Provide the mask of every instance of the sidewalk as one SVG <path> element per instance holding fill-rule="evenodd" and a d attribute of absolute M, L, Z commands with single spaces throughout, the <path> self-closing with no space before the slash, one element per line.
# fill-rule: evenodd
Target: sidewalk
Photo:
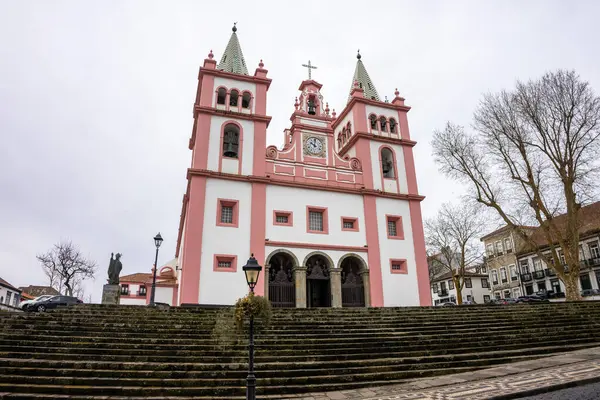
<path fill-rule="evenodd" d="M 306 394 L 286 397 L 286 399 L 325 400 L 361 399 L 366 400 L 452 400 L 510 399 L 593 382 L 600 381 L 600 346 L 544 358 L 514 363 L 476 371 L 419 380 L 406 384 L 334 392 Z"/>

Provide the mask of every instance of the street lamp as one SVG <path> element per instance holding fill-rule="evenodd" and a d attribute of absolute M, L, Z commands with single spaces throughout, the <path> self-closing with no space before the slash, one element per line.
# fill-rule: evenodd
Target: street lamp
<path fill-rule="evenodd" d="M 150 305 L 153 306 L 155 305 L 155 297 L 156 279 L 157 267 L 157 263 L 159 248 L 161 246 L 163 239 L 160 233 L 160 231 L 154 238 L 156 249 L 155 261 L 154 265 L 153 278 L 152 286 L 151 290 Z"/>
<path fill-rule="evenodd" d="M 247 379 L 247 385 L 246 400 L 255 400 L 256 384 L 256 378 L 254 374 L 254 326 L 253 315 L 250 315 L 249 349 L 249 367 Z M 251 293 L 254 293 L 254 289 L 257 283 L 262 268 L 252 254 L 243 268 L 242 268 L 245 274 L 247 283 L 250 289 Z"/>

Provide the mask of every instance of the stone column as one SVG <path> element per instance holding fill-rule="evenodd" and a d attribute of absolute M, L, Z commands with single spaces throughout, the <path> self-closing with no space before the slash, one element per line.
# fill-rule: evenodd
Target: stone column
<path fill-rule="evenodd" d="M 329 270 L 330 274 L 331 294 L 331 307 L 338 308 L 342 307 L 342 299 L 341 276 L 341 270 L 337 268 L 333 268 Z"/>
<path fill-rule="evenodd" d="M 360 276 L 361 276 L 363 280 L 364 292 L 365 306 L 370 308 L 371 304 L 370 293 L 370 285 L 369 272 L 368 270 L 364 270 L 360 272 Z"/>
<path fill-rule="evenodd" d="M 297 308 L 307 308 L 306 283 L 306 277 L 307 267 L 296 266 L 292 270 L 294 278 L 295 287 L 296 305 Z"/>
<path fill-rule="evenodd" d="M 264 274 L 262 278 L 264 281 L 264 297 L 268 299 L 269 299 L 269 286 L 270 268 L 270 264 L 266 264 L 264 270 Z"/>

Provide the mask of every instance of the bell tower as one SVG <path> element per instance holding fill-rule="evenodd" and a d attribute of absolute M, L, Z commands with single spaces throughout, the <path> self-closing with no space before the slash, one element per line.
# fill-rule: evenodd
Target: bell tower
<path fill-rule="evenodd" d="M 180 303 L 207 303 L 222 296 L 214 282 L 230 285 L 221 271 L 238 271 L 237 265 L 254 253 L 258 259 L 264 259 L 264 217 L 250 211 L 264 206 L 265 184 L 245 182 L 241 177 L 265 177 L 266 130 L 271 118 L 266 115 L 267 92 L 271 82 L 261 59 L 253 75 L 249 75 L 248 69 L 234 24 L 229 41 L 218 63 L 211 50 L 199 71 L 197 92 L 193 110 L 194 120 L 189 146 L 192 151 L 191 167 L 188 171 L 188 185 L 183 204 L 176 255 L 181 266 Z M 243 293 L 246 289 L 244 279 L 231 279 L 233 293 Z M 227 237 L 230 242 L 248 244 L 238 246 L 234 255 L 222 237 Z M 229 304 L 232 299 L 222 297 L 220 304 Z M 259 294 L 263 283 L 260 279 L 255 289 Z M 262 237 L 263 242 L 259 244 L 256 238 Z"/>

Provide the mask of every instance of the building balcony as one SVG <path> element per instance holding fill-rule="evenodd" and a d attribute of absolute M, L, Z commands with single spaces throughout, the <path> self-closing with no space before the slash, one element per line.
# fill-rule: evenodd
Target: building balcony
<path fill-rule="evenodd" d="M 444 290 L 446 289 L 442 290 L 438 290 L 437 294 L 438 294 L 439 297 L 444 297 L 449 295 L 448 290 Z"/>
<path fill-rule="evenodd" d="M 532 281 L 532 274 L 530 273 L 523 273 L 525 274 L 521 274 L 521 281 L 526 282 Z"/>
<path fill-rule="evenodd" d="M 518 276 L 511 276 L 511 281 L 517 281 L 518 280 Z"/>
<path fill-rule="evenodd" d="M 543 279 L 545 278 L 545 274 L 543 270 L 533 271 L 533 277 L 536 279 Z"/>
<path fill-rule="evenodd" d="M 551 277 L 556 276 L 556 272 L 554 270 L 550 269 L 545 269 L 545 274 L 547 277 Z"/>

